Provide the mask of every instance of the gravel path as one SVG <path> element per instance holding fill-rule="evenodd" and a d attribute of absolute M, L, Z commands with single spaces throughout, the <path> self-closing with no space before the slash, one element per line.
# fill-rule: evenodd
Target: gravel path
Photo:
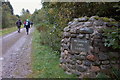
<path fill-rule="evenodd" d="M 30 68 L 31 60 L 31 47 L 32 39 L 32 35 L 31 33 L 33 32 L 34 28 L 31 28 L 30 30 L 30 34 L 28 35 L 27 36 L 24 28 L 23 30 L 22 28 L 21 33 L 17 33 L 17 31 L 5 36 L 0 39 L 1 41 L 0 45 L 2 45 L 2 49 L 1 48 L 0 50 L 2 50 L 2 56 L 1 54 L 0 56 L 0 64 L 2 64 L 0 71 L 0 76 L 1 74 L 2 78 L 25 78 L 26 76 L 27 75 L 31 73 L 33 71 L 29 70 L 32 68 Z"/>

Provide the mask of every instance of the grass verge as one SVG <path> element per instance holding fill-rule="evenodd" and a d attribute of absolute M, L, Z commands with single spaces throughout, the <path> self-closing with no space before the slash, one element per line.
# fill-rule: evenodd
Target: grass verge
<path fill-rule="evenodd" d="M 32 73 L 26 77 L 31 78 L 73 78 L 77 77 L 74 75 L 70 75 L 66 74 L 62 68 L 60 67 L 59 66 L 59 58 L 58 54 L 57 56 L 58 52 L 53 51 L 51 48 L 45 45 L 41 45 L 40 42 L 40 34 L 36 29 L 33 34 L 33 44 L 32 48 L 33 46 L 32 50 L 33 48 L 32 53 Z"/>
<path fill-rule="evenodd" d="M 2 29 L 0 31 L 0 36 L 3 36 L 8 34 L 17 30 L 17 27 L 12 27 L 8 28 Z M 23 28 L 23 26 L 20 27 Z"/>

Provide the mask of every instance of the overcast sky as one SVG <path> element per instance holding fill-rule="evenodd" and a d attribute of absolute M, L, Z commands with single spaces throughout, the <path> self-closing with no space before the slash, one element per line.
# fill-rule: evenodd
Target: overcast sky
<path fill-rule="evenodd" d="M 42 7 L 41 2 L 41 0 L 9 0 L 14 10 L 14 14 L 16 14 L 20 15 L 23 8 L 26 10 L 27 9 L 31 12 L 29 13 L 33 13 L 35 10 L 36 9 L 40 9 Z"/>

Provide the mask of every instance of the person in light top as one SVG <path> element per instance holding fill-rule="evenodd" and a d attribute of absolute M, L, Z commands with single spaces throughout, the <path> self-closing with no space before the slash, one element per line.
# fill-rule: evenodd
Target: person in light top
<path fill-rule="evenodd" d="M 31 24 L 29 20 L 27 18 L 26 21 L 24 23 L 25 29 L 26 27 L 27 36 L 29 33 L 30 24 Z"/>

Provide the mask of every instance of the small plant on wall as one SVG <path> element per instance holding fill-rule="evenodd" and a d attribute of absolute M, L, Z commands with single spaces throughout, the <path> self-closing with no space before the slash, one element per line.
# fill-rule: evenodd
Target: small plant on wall
<path fill-rule="evenodd" d="M 104 78 L 112 78 L 116 80 L 119 80 L 120 78 L 120 69 L 114 68 L 111 69 L 103 72 L 101 72 L 95 77 L 98 78 L 102 78 L 99 80 L 102 80 L 103 77 L 103 79 L 104 80 Z"/>
<path fill-rule="evenodd" d="M 104 45 L 107 47 L 112 47 L 114 49 L 120 49 L 120 28 L 113 26 L 113 27 L 108 29 L 104 29 L 104 34 L 102 34 L 106 37 Z"/>

